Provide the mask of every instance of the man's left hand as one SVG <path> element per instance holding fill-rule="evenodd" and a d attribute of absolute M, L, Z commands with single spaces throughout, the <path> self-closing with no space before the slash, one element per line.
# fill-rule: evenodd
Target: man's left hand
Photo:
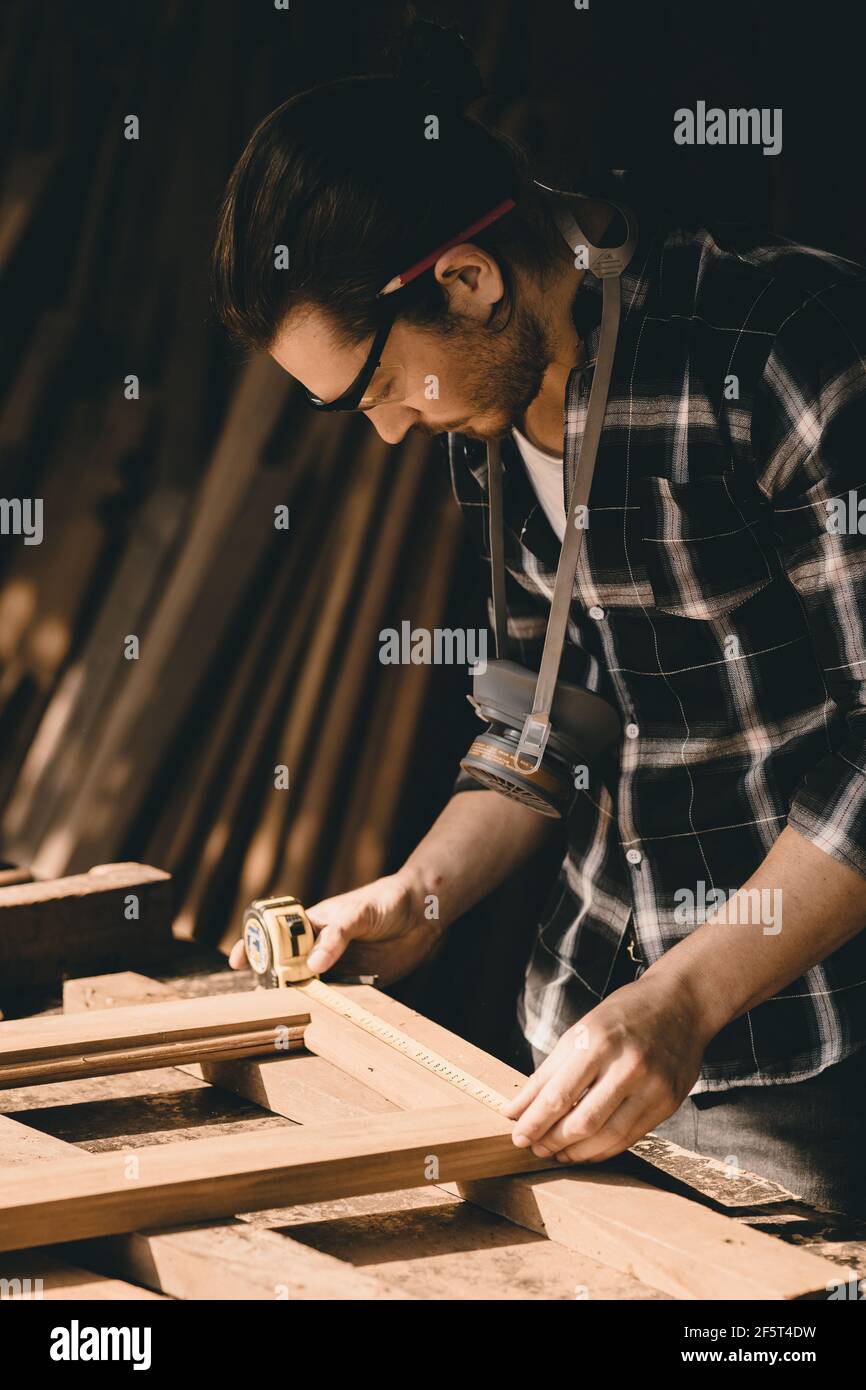
<path fill-rule="evenodd" d="M 555 1156 L 562 1162 L 599 1162 L 622 1152 L 675 1112 L 698 1077 L 702 1055 L 709 1041 L 681 979 L 677 983 L 647 975 L 613 992 L 564 1034 L 553 1051 L 502 1113 L 518 1121 L 513 1134 L 514 1142 L 541 1157 Z"/>

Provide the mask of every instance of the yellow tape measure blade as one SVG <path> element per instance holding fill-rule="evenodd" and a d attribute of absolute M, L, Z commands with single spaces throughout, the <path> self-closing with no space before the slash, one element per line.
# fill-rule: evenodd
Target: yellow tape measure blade
<path fill-rule="evenodd" d="M 489 1108 L 500 1110 L 506 1102 L 506 1098 L 479 1080 L 452 1063 L 445 1057 L 415 1040 L 389 1023 L 315 977 L 292 987 L 303 991 L 346 1019 L 387 1044 Z"/>

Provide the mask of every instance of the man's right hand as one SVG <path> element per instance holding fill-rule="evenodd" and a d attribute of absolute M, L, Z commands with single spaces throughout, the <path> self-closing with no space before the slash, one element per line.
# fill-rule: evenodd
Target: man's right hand
<path fill-rule="evenodd" d="M 410 973 L 434 952 L 442 935 L 440 921 L 425 917 L 425 898 L 413 875 L 405 870 L 343 894 L 323 900 L 307 910 L 307 915 L 318 937 L 307 962 L 314 974 L 322 975 L 340 960 L 348 974 L 376 974 L 382 984 L 388 984 Z M 233 947 L 228 960 L 233 969 L 243 969 L 248 964 L 242 938 Z"/>
<path fill-rule="evenodd" d="M 348 974 L 377 974 L 384 985 L 406 976 L 433 954 L 446 928 L 501 883 L 556 832 L 557 823 L 496 792 L 479 788 L 454 794 L 439 817 L 399 871 L 357 889 L 319 902 L 307 912 L 318 938 L 308 960 L 314 974 L 323 974 L 341 959 Z M 229 958 L 233 968 L 241 969 L 247 964 L 242 940 L 236 943 Z"/>

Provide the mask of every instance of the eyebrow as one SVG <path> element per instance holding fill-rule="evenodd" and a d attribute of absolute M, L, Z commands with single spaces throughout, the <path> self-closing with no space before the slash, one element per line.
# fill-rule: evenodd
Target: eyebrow
<path fill-rule="evenodd" d="M 352 392 L 358 381 L 367 370 L 376 347 L 377 338 L 383 333 L 384 324 L 373 335 L 372 339 L 364 350 L 365 354 L 364 360 L 349 384 L 336 394 L 325 397 L 304 384 L 299 378 L 295 378 L 309 399 L 314 402 L 320 402 L 319 409 L 329 409 L 341 401 Z M 393 322 L 393 318 L 391 324 L 383 335 L 385 341 L 390 333 Z M 354 346 L 360 350 L 363 344 L 343 344 L 347 347 Z M 370 379 L 374 376 L 379 364 L 378 360 L 372 371 Z M 351 409 L 356 407 L 346 407 Z"/>

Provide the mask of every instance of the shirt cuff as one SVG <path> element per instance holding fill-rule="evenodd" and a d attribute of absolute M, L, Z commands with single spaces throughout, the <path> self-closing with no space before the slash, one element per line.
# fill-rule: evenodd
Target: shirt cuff
<path fill-rule="evenodd" d="M 866 775 L 847 758 L 837 753 L 824 759 L 808 776 L 807 784 L 801 786 L 790 808 L 788 823 L 823 852 L 848 865 L 866 879 Z M 856 756 L 862 760 L 864 753 L 859 745 Z"/>

